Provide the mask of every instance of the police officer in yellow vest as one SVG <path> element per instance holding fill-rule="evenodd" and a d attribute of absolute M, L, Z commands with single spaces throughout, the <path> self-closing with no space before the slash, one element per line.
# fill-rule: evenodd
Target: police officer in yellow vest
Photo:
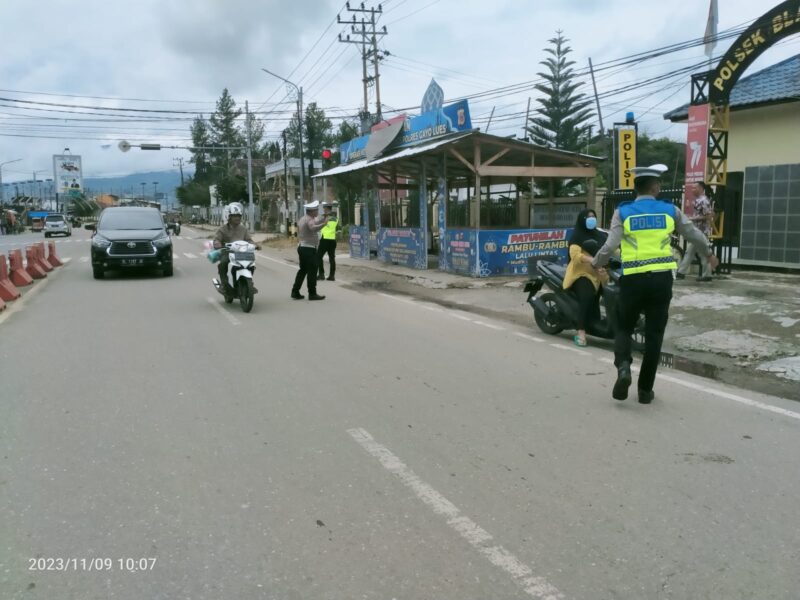
<path fill-rule="evenodd" d="M 323 211 L 323 217 L 329 217 L 327 224 L 321 229 L 321 238 L 317 250 L 318 280 L 325 279 L 323 259 L 325 254 L 328 254 L 330 266 L 328 281 L 335 281 L 335 254 L 337 243 L 336 238 L 336 234 L 338 226 L 338 218 L 332 211 L 333 205 L 328 202 L 322 203 Z"/>
<path fill-rule="evenodd" d="M 618 400 L 626 400 L 631 382 L 631 336 L 641 313 L 645 315 L 645 349 L 638 380 L 638 401 L 643 404 L 649 404 L 654 396 L 653 388 L 672 294 L 673 272 L 677 267 L 670 244 L 670 234 L 675 230 L 698 248 L 709 248 L 708 240 L 677 207 L 667 201 L 656 200 L 661 190 L 660 177 L 668 169 L 665 165 L 657 164 L 649 167 L 638 167 L 631 169 L 634 175 L 635 201 L 622 203 L 613 214 L 609 235 L 604 245 L 597 253 L 591 264 L 596 268 L 603 267 L 617 247 L 620 247 L 622 267 L 618 313 L 620 323 L 615 340 L 615 364 L 618 372 L 611 396 Z M 708 258 L 712 271 L 719 265 L 718 258 L 709 251 Z"/>

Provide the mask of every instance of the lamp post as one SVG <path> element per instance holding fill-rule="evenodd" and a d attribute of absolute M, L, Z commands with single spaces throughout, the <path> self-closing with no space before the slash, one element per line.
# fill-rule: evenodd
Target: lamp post
<path fill-rule="evenodd" d="M 153 193 L 154 202 L 156 201 L 157 197 L 157 188 L 158 182 L 154 181 L 155 182 L 152 182 L 154 189 L 154 195 Z"/>
<path fill-rule="evenodd" d="M 145 190 L 146 182 L 141 182 L 142 190 L 141 197 L 141 201 L 144 202 L 145 196 Z"/>
<path fill-rule="evenodd" d="M 5 203 L 5 196 L 4 189 L 2 183 L 2 167 L 7 164 L 12 164 L 10 163 L 18 162 L 22 160 L 21 158 L 16 159 L 0 163 L 0 203 Z"/>
<path fill-rule="evenodd" d="M 302 87 L 299 87 L 293 83 L 286 79 L 262 67 L 262 71 L 263 71 L 281 80 L 294 87 L 298 95 L 298 125 L 299 135 L 300 167 L 300 188 L 301 200 L 304 199 L 304 163 L 303 140 L 303 110 Z"/>

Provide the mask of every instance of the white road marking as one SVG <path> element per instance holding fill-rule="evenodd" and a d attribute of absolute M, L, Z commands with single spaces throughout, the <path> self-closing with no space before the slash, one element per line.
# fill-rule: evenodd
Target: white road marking
<path fill-rule="evenodd" d="M 255 253 L 258 257 L 292 268 L 298 268 L 298 265 L 293 264 L 285 261 L 272 258 L 265 255 L 261 253 Z"/>
<path fill-rule="evenodd" d="M 800 413 L 792 411 L 724 391 L 725 390 L 716 389 L 708 385 L 703 385 L 688 381 L 681 378 L 669 375 L 657 374 L 657 380 L 665 380 L 692 389 L 713 395 L 717 397 L 734 401 L 739 403 L 786 416 L 792 418 L 800 420 Z M 614 365 L 614 360 L 603 357 L 599 361 L 612 365 Z M 637 365 L 631 365 L 632 372 L 638 373 L 640 369 Z"/>
<path fill-rule="evenodd" d="M 580 350 L 577 348 L 570 347 L 562 344 L 551 343 L 550 346 L 556 348 L 576 353 L 578 354 L 590 356 L 592 354 L 586 351 Z"/>
<path fill-rule="evenodd" d="M 384 293 L 379 292 L 378 295 L 400 302 L 402 302 L 408 304 L 418 304 L 412 300 Z"/>
<path fill-rule="evenodd" d="M 232 315 L 216 300 L 208 296 L 207 301 L 227 319 L 232 325 L 237 326 L 242 323 Z"/>
<path fill-rule="evenodd" d="M 514 335 L 527 340 L 542 343 L 546 341 L 544 339 L 519 332 L 514 332 Z"/>
<path fill-rule="evenodd" d="M 346 431 L 358 444 L 381 463 L 383 467 L 396 476 L 437 514 L 446 517 L 448 525 L 458 533 L 475 549 L 492 563 L 509 575 L 531 597 L 546 600 L 555 600 L 565 598 L 561 592 L 542 577 L 535 576 L 532 569 L 500 545 L 489 545 L 494 537 L 468 517 L 462 514 L 460 509 L 429 485 L 423 481 L 406 465 L 386 447 L 376 442 L 366 430 L 359 428 Z"/>
<path fill-rule="evenodd" d="M 191 259 L 197 258 L 197 256 L 196 255 L 192 253 L 184 252 L 183 255 L 188 258 Z"/>
<path fill-rule="evenodd" d="M 505 328 L 504 328 L 500 326 L 490 324 L 485 322 L 474 320 L 473 323 L 477 325 L 500 331 L 505 331 Z"/>
<path fill-rule="evenodd" d="M 462 320 L 462 321 L 473 322 L 473 321 L 474 320 L 469 317 L 456 313 L 452 312 L 448 312 L 447 314 L 455 318 Z"/>
<path fill-rule="evenodd" d="M 179 259 L 181 258 L 180 254 L 176 253 L 173 253 L 173 260 Z"/>
<path fill-rule="evenodd" d="M 81 263 L 85 263 L 89 261 L 89 257 L 81 257 L 80 260 Z"/>

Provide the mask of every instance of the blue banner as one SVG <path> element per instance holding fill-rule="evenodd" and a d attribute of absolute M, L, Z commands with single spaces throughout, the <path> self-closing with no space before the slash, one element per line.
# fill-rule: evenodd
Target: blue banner
<path fill-rule="evenodd" d="M 479 232 L 480 260 L 479 276 L 484 277 L 496 275 L 524 275 L 528 273 L 528 259 L 532 257 L 544 258 L 548 257 L 563 265 L 569 261 L 568 241 L 573 229 L 543 229 L 541 230 L 487 230 Z"/>
<path fill-rule="evenodd" d="M 346 164 L 366 157 L 366 146 L 370 136 L 366 135 L 348 141 L 340 145 L 340 164 Z"/>
<path fill-rule="evenodd" d="M 361 226 L 349 226 L 349 240 L 350 256 L 354 258 L 360 258 L 369 259 L 369 247 L 368 243 L 369 231 L 367 227 Z"/>
<path fill-rule="evenodd" d="M 447 229 L 444 234 L 440 253 L 445 253 L 445 260 L 448 271 L 465 275 L 474 275 L 475 271 L 477 246 L 477 231 L 464 229 Z"/>
<path fill-rule="evenodd" d="M 410 268 L 421 269 L 427 269 L 427 244 L 424 230 L 420 228 L 381 228 L 378 232 L 377 240 L 378 244 L 378 259 L 384 262 L 402 265 Z"/>
<path fill-rule="evenodd" d="M 406 119 L 402 133 L 399 138 L 389 147 L 393 149 L 411 146 L 452 132 L 468 130 L 472 129 L 468 100 L 462 100 L 453 104 Z M 347 164 L 366 157 L 366 151 L 369 135 L 365 135 L 351 140 L 340 145 L 340 164 Z"/>
<path fill-rule="evenodd" d="M 421 142 L 453 132 L 472 129 L 468 103 L 465 99 L 437 110 L 424 113 L 416 117 L 412 117 L 406 120 L 403 131 L 397 142 L 392 145 L 393 148 L 401 148 L 415 145 Z"/>

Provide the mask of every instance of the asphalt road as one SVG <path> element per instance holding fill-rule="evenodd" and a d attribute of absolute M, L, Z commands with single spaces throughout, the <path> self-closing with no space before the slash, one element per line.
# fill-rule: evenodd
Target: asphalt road
<path fill-rule="evenodd" d="M 3 600 L 168 599 L 574 599 L 796 599 L 800 585 L 799 461 L 800 415 L 795 402 L 738 390 L 672 371 L 659 377 L 652 406 L 610 399 L 613 376 L 608 353 L 530 335 L 530 330 L 371 289 L 354 281 L 322 282 L 326 302 L 291 301 L 288 295 L 295 270 L 275 254 L 260 252 L 256 281 L 259 291 L 252 314 L 225 304 L 209 283 L 215 269 L 202 256 L 201 239 L 187 227 L 175 241 L 177 260 L 173 279 L 135 273 L 94 281 L 88 263 L 88 231 L 56 244 L 60 255 L 71 260 L 0 318 L 0 596 Z"/>

